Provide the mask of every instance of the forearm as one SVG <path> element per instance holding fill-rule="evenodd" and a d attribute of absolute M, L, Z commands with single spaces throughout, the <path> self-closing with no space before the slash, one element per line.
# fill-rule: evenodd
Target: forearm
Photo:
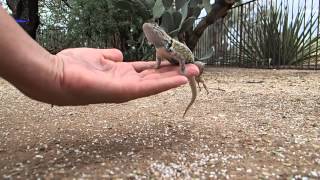
<path fill-rule="evenodd" d="M 1 6 L 0 8 L 0 76 L 7 80 L 24 93 L 34 99 L 49 103 L 55 103 L 56 96 L 60 92 L 59 81 L 60 75 L 59 70 L 63 71 L 61 65 L 56 58 L 44 49 L 26 34 L 5 11 Z"/>

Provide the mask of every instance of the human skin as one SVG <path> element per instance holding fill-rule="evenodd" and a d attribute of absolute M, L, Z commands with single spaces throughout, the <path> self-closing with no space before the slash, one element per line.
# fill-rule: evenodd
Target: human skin
<path fill-rule="evenodd" d="M 56 105 L 80 105 L 102 103 L 119 103 L 156 94 L 182 85 L 188 82 L 187 78 L 179 73 L 179 67 L 170 65 L 164 62 L 160 69 L 153 69 L 155 62 L 123 62 L 123 57 L 122 52 L 116 49 L 100 49 L 84 48 L 66 49 L 55 55 L 51 54 L 43 48 L 26 34 L 5 11 L 1 6 L 0 9 L 0 76 L 12 84 L 23 93 L 31 98 L 39 101 Z M 187 76 L 192 76 L 200 74 L 198 68 L 191 64 L 187 66 Z"/>

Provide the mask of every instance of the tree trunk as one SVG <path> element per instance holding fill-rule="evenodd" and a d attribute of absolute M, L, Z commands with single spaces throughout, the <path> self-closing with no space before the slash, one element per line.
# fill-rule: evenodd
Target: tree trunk
<path fill-rule="evenodd" d="M 203 18 L 195 28 L 195 29 L 186 33 L 185 38 L 186 43 L 191 50 L 193 51 L 199 39 L 205 30 L 208 26 L 214 23 L 219 19 L 222 18 L 227 15 L 229 9 L 231 9 L 233 4 L 235 3 L 235 0 L 216 0 L 214 4 L 212 6 L 211 10 L 207 16 Z"/>
<path fill-rule="evenodd" d="M 36 39 L 36 35 L 38 27 L 40 23 L 40 21 L 38 13 L 38 8 L 39 8 L 38 4 L 38 0 L 8 0 L 6 1 L 8 6 L 12 12 L 12 16 L 16 19 L 22 20 L 26 20 L 26 22 L 21 22 L 19 23 L 22 28 L 34 39 Z"/>

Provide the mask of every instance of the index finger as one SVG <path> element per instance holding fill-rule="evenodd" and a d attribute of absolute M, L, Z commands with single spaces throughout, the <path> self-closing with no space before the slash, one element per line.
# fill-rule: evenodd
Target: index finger
<path fill-rule="evenodd" d="M 154 69 L 154 67 L 147 69 L 139 73 L 143 76 L 142 77 L 152 74 L 162 74 L 170 72 L 173 74 L 177 75 L 181 75 L 180 72 L 180 67 L 175 65 L 167 65 L 169 66 L 165 66 L 158 68 L 160 69 Z M 186 76 L 189 77 L 194 76 L 198 76 L 199 74 L 199 69 L 196 65 L 192 64 L 186 64 Z"/>
<path fill-rule="evenodd" d="M 156 62 L 154 61 L 137 61 L 133 62 L 130 62 L 130 63 L 138 73 L 139 73 L 147 69 L 154 69 L 155 67 Z M 167 61 L 162 61 L 162 62 L 160 67 L 167 66 L 171 64 Z"/>
<path fill-rule="evenodd" d="M 148 79 L 148 80 L 141 81 L 140 83 L 136 85 L 137 87 L 136 91 L 131 93 L 133 97 L 130 98 L 138 98 L 145 97 L 157 94 L 182 85 L 187 83 L 188 81 L 187 77 L 180 75 L 175 75 L 177 76 L 170 77 L 166 77 L 155 80 Z"/>

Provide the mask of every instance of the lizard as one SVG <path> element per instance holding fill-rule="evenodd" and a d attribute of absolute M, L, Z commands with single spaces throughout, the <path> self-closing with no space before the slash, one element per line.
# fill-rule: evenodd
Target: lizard
<path fill-rule="evenodd" d="M 181 74 L 186 76 L 187 72 L 185 66 L 185 64 L 191 63 L 196 65 L 199 69 L 200 73 L 197 77 L 193 76 L 188 78 L 192 93 L 192 98 L 185 110 L 183 117 L 184 117 L 194 102 L 197 96 L 197 88 L 196 84 L 197 82 L 200 89 L 200 83 L 202 83 L 208 94 L 209 92 L 204 81 L 201 77 L 204 69 L 205 63 L 199 61 L 195 61 L 195 57 L 191 50 L 187 46 L 187 45 L 169 36 L 165 31 L 165 30 L 155 23 L 144 23 L 142 28 L 146 38 L 149 43 L 155 47 L 156 51 L 156 63 L 155 67 L 156 69 L 160 68 L 161 62 L 164 59 L 168 60 L 172 64 L 179 65 L 180 73 Z"/>

